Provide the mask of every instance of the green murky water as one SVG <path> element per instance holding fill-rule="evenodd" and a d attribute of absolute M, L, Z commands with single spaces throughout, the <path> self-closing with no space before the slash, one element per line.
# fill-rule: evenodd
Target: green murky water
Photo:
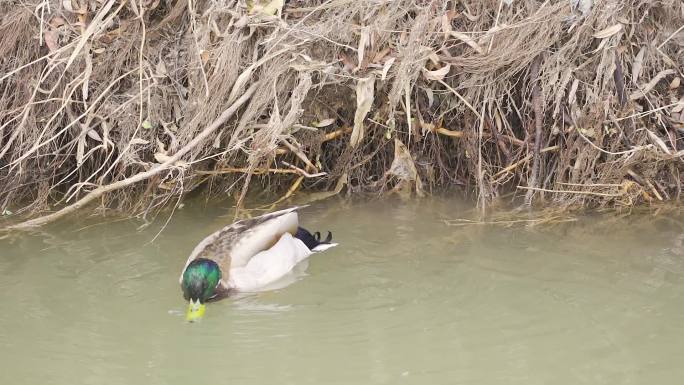
<path fill-rule="evenodd" d="M 306 208 L 301 217 L 304 225 L 315 230 L 332 230 L 341 246 L 313 257 L 294 283 L 281 290 L 226 300 L 209 306 L 203 323 L 187 325 L 182 317 L 185 307 L 177 281 L 180 268 L 197 241 L 229 221 L 226 207 L 180 209 L 162 233 L 151 243 L 163 223 L 138 232 L 135 222 L 125 221 L 80 229 L 85 225 L 61 223 L 41 233 L 0 241 L 0 384 L 399 384 L 681 384 L 684 371 L 684 229 L 680 218 L 639 216 L 618 220 L 591 220 L 539 228 L 483 226 L 447 227 L 440 220 L 464 216 L 464 206 L 433 199 L 419 203 L 328 203 Z"/>

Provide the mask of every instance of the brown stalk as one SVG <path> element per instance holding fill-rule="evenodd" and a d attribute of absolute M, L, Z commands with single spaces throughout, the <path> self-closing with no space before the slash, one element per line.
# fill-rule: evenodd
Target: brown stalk
<path fill-rule="evenodd" d="M 542 128 L 543 120 L 540 96 L 540 81 L 539 76 L 541 60 L 541 56 L 537 56 L 532 64 L 530 77 L 532 84 L 532 102 L 534 113 L 535 140 L 534 142 L 533 163 L 525 200 L 526 205 L 531 205 L 535 190 L 536 191 L 545 191 L 542 189 L 538 189 L 538 185 L 540 162 L 540 155 L 542 135 Z"/>

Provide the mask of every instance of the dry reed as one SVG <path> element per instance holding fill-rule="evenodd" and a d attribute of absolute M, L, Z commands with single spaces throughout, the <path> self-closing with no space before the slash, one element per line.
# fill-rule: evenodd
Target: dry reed
<path fill-rule="evenodd" d="M 110 208 L 145 216 L 193 191 L 236 198 L 239 206 L 250 193 L 265 189 L 290 196 L 301 190 L 357 193 L 399 191 L 421 195 L 434 189 L 458 186 L 475 196 L 482 207 L 510 189 L 517 189 L 527 204 L 542 203 L 570 206 L 628 206 L 651 201 L 676 200 L 680 198 L 684 123 L 684 4 L 674 0 L 553 1 L 313 0 L 272 1 L 214 0 L 179 1 L 163 0 L 5 0 L 0 5 L 0 211 L 12 221 L 59 210 L 14 226 L 38 226 L 85 207 Z"/>

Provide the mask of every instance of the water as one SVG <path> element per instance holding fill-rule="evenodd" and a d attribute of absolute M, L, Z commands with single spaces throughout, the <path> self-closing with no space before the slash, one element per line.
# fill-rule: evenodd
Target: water
<path fill-rule="evenodd" d="M 469 215 L 464 206 L 438 199 L 415 203 L 326 203 L 307 208 L 301 216 L 304 225 L 315 230 L 332 229 L 341 246 L 314 257 L 296 282 L 281 290 L 222 301 L 208 306 L 206 318 L 199 324 L 184 323 L 184 306 L 177 280 L 186 257 L 201 238 L 230 221 L 227 208 L 187 207 L 178 211 L 163 232 L 151 243 L 164 221 L 138 232 L 138 222 L 126 221 L 90 226 L 62 223 L 39 233 L 0 241 L 0 384 L 443 384 L 679 384 L 684 374 L 684 225 L 679 216 L 635 216 L 624 219 L 584 218 L 580 222 L 531 228 L 521 225 L 510 227 L 493 226 L 447 227 L 441 220 Z"/>

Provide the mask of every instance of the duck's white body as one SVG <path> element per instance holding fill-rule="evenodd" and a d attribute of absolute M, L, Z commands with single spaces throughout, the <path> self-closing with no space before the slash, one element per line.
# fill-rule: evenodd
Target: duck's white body
<path fill-rule="evenodd" d="M 210 235 L 197 245 L 189 257 L 183 270 L 196 258 L 207 258 L 216 261 L 222 272 L 222 277 L 219 283 L 220 289 L 247 292 L 264 290 L 288 275 L 295 267 L 314 253 L 336 246 L 336 243 L 320 243 L 311 249 L 301 240 L 294 236 L 298 230 L 298 216 L 296 211 L 300 207 L 295 207 L 254 218 L 237 222 Z M 182 282 L 183 273 L 180 278 Z"/>
<path fill-rule="evenodd" d="M 244 292 L 258 291 L 265 288 L 284 277 L 298 264 L 310 256 L 313 252 L 300 240 L 295 238 L 289 233 L 284 233 L 272 248 L 258 253 L 249 260 L 245 266 L 231 268 L 229 276 L 228 285 L 233 289 Z"/>

